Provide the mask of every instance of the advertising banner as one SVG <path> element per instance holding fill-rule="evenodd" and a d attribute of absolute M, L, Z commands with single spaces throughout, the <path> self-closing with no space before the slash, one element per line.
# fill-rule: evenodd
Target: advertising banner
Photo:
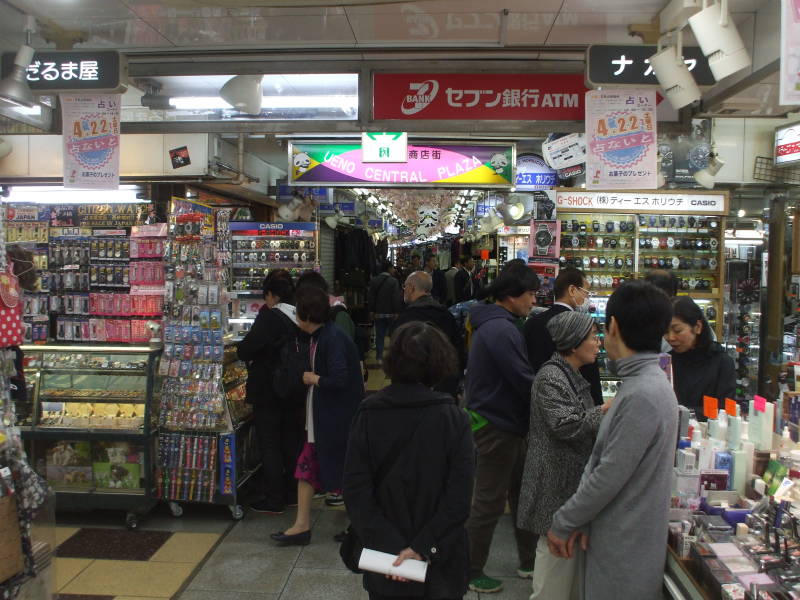
<path fill-rule="evenodd" d="M 592 192 L 580 190 L 558 190 L 556 194 L 556 206 L 558 210 L 586 212 L 595 211 L 634 213 L 688 214 L 695 213 L 706 215 L 725 215 L 728 211 L 727 195 L 723 193 L 699 193 L 688 190 L 685 192 L 667 192 L 663 193 L 656 191 L 624 192 Z"/>
<path fill-rule="evenodd" d="M 365 187 L 442 186 L 465 185 L 475 187 L 511 187 L 514 182 L 513 176 L 516 148 L 514 144 L 444 144 L 408 145 L 408 160 L 404 163 L 385 163 L 381 164 L 363 163 L 361 145 L 356 143 L 310 142 L 292 142 L 289 149 L 291 166 L 290 185 L 361 186 Z"/>
<path fill-rule="evenodd" d="M 517 160 L 516 185 L 517 190 L 522 191 L 533 191 L 550 189 L 557 184 L 557 175 L 555 170 L 548 166 L 541 156 L 534 154 L 521 154 Z"/>
<path fill-rule="evenodd" d="M 782 128 L 777 128 L 775 133 L 774 158 L 776 166 L 784 166 L 788 164 L 796 164 L 800 159 L 800 123 L 794 123 L 790 125 Z"/>
<path fill-rule="evenodd" d="M 583 119 L 585 86 L 583 74 L 505 73 L 501 74 L 475 73 L 418 74 L 410 73 L 374 73 L 373 107 L 374 119 L 417 119 L 440 120 L 469 119 L 496 120 L 555 120 L 574 121 Z"/>
<path fill-rule="evenodd" d="M 586 178 L 586 189 L 657 189 L 657 167 L 656 92 L 652 90 L 604 90 L 586 92 L 586 133 L 587 137 Z"/>
<path fill-rule="evenodd" d="M 780 97 L 779 101 L 781 105 L 795 105 L 800 104 L 800 0 L 782 0 L 780 52 Z"/>
<path fill-rule="evenodd" d="M 94 189 L 119 189 L 120 131 L 121 95 L 61 95 L 63 129 L 64 157 L 64 173 L 63 180 L 65 188 Z"/>

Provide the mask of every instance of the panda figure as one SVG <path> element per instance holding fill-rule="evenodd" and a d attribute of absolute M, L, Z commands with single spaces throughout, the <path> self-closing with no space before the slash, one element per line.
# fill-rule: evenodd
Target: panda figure
<path fill-rule="evenodd" d="M 309 154 L 305 152 L 301 152 L 294 155 L 293 160 L 293 165 L 297 173 L 305 173 L 309 169 L 311 162 L 311 158 Z"/>
<path fill-rule="evenodd" d="M 501 174 L 508 165 L 508 157 L 503 153 L 494 153 L 490 158 L 490 164 L 497 174 Z"/>

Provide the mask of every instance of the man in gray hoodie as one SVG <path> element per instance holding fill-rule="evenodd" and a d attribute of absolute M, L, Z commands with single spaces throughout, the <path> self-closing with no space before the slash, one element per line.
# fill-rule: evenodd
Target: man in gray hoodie
<path fill-rule="evenodd" d="M 480 302 L 472 308 L 469 318 L 474 332 L 468 360 L 466 379 L 466 403 L 473 422 L 473 432 L 477 453 L 474 496 L 467 528 L 470 540 L 471 560 L 470 589 L 482 593 L 498 592 L 504 587 L 500 580 L 486 576 L 484 572 L 495 527 L 508 502 L 511 508 L 519 559 L 518 574 L 522 577 L 532 576 L 537 536 L 516 527 L 516 513 L 526 450 L 526 438 L 529 420 L 531 386 L 534 374 L 527 357 L 525 340 L 515 321 L 527 316 L 535 302 L 535 293 L 539 286 L 538 276 L 525 265 L 513 264 L 506 267 L 491 286 L 481 291 L 495 303 Z"/>
<path fill-rule="evenodd" d="M 676 397 L 659 361 L 661 339 L 671 320 L 672 308 L 668 297 L 651 283 L 631 280 L 616 290 L 607 303 L 605 347 L 622 382 L 618 393 L 600 427 L 597 439 L 577 491 L 555 514 L 548 536 L 550 551 L 558 557 L 572 558 L 577 542 L 586 550 L 582 597 L 586 600 L 617 600 L 621 596 L 638 600 L 656 600 L 662 598 L 671 481 L 677 435 L 678 413 Z"/>

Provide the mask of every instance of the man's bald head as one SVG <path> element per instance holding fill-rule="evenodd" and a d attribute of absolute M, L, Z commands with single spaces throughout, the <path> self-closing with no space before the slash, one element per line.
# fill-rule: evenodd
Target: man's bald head
<path fill-rule="evenodd" d="M 433 285 L 431 275 L 423 271 L 415 271 L 409 275 L 405 282 L 404 291 L 404 298 L 407 303 L 414 301 L 425 295 L 430 295 Z"/>

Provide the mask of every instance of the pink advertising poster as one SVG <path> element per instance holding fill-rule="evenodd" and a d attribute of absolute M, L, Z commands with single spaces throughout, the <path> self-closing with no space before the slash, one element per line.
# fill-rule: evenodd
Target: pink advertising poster
<path fill-rule="evenodd" d="M 69 94 L 60 94 L 63 128 L 64 188 L 111 190 L 119 188 L 120 127 L 121 95 Z"/>
<path fill-rule="evenodd" d="M 590 91 L 586 93 L 586 188 L 592 190 L 643 189 L 657 189 L 656 90 L 635 90 L 614 90 Z"/>
<path fill-rule="evenodd" d="M 800 104 L 800 0 L 782 0 L 781 30 L 780 77 L 780 105 L 795 105 Z"/>

